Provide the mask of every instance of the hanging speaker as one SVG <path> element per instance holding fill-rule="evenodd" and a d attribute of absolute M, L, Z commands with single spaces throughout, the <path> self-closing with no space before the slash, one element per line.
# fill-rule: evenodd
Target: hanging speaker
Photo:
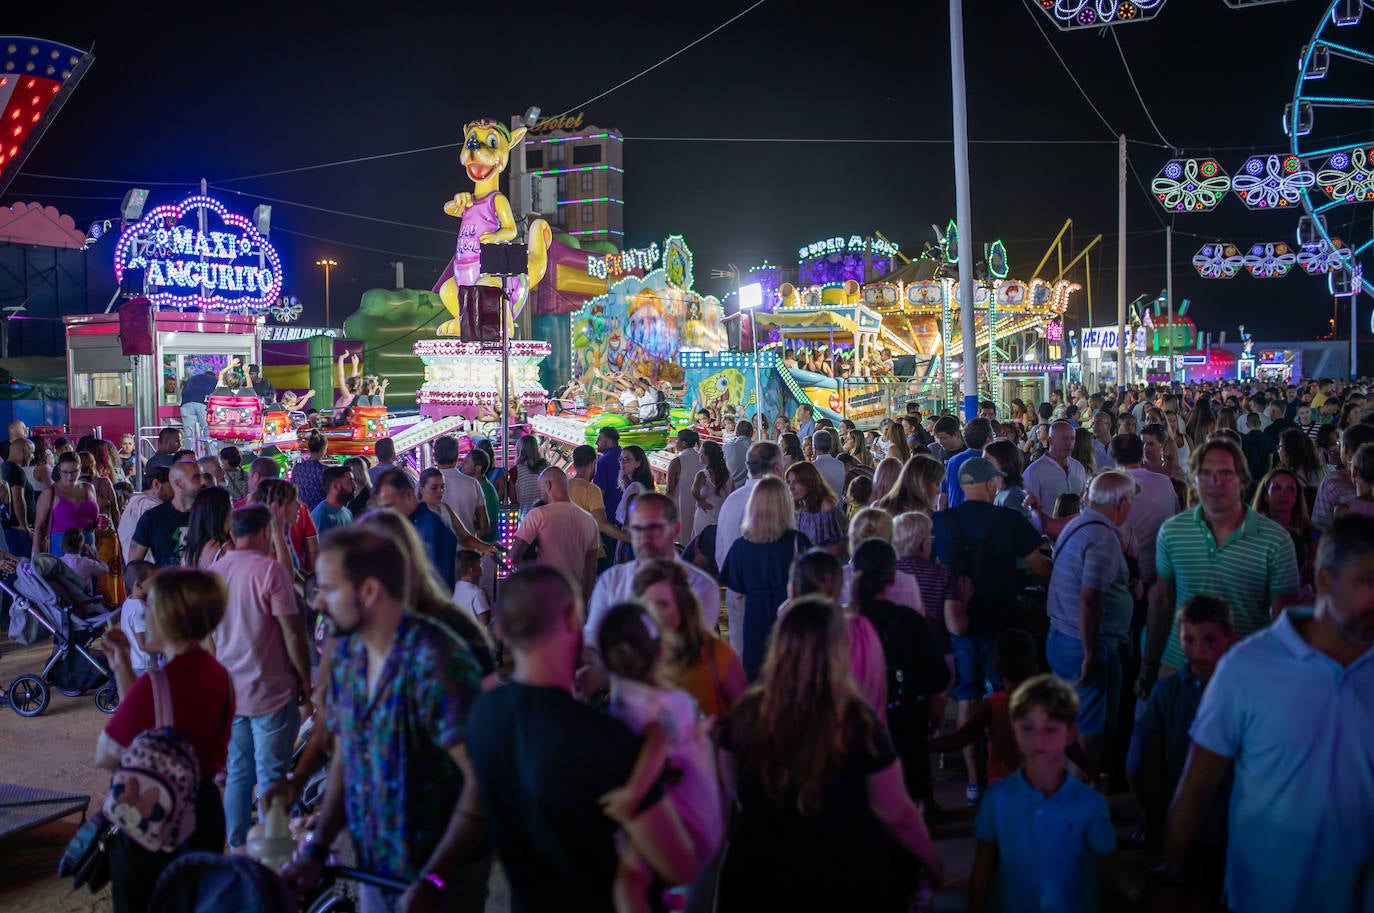
<path fill-rule="evenodd" d="M 120 339 L 122 354 L 126 356 L 147 355 L 155 355 L 155 338 L 153 310 L 151 302 L 145 297 L 127 300 L 118 309 L 120 324 Z"/>
<path fill-rule="evenodd" d="M 501 339 L 502 293 L 500 289 L 489 286 L 460 286 L 458 290 L 461 333 L 463 341 L 500 343 Z"/>

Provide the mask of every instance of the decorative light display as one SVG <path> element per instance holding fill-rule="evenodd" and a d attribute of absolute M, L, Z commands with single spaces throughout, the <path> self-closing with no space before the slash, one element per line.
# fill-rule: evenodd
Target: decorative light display
<path fill-rule="evenodd" d="M 412 350 L 425 366 L 425 381 L 415 398 L 426 414 L 446 415 L 458 410 L 474 411 L 498 406 L 501 398 L 501 356 L 499 348 L 492 345 L 449 338 L 416 341 Z M 509 391 L 512 398 L 517 398 L 524 410 L 541 410 L 547 401 L 547 393 L 539 382 L 539 364 L 551 351 L 550 343 L 540 340 L 510 341 Z"/>
<path fill-rule="evenodd" d="M 1019 308 L 1027 302 L 1029 291 L 1025 284 L 1017 280 L 1006 280 L 996 285 L 994 297 L 996 304 L 1003 307 Z"/>
<path fill-rule="evenodd" d="M 1368 148 L 1358 147 L 1352 150 L 1335 152 L 1328 159 L 1325 167 L 1315 174 L 1315 184 L 1334 202 L 1374 201 L 1374 147 Z"/>
<path fill-rule="evenodd" d="M 207 196 L 193 195 L 179 204 L 158 206 L 122 232 L 116 247 L 114 269 L 117 280 L 123 283 L 126 272 L 141 271 L 145 294 L 156 306 L 251 313 L 264 313 L 279 299 L 283 274 L 278 254 L 247 217 L 229 212 L 220 202 Z M 198 225 L 198 210 L 222 223 L 223 230 L 201 230 Z"/>
<path fill-rule="evenodd" d="M 944 235 L 944 244 L 946 260 L 949 264 L 957 264 L 959 259 L 959 230 L 956 222 L 951 219 L 948 223 Z"/>
<path fill-rule="evenodd" d="M 1284 156 L 1271 155 L 1267 156 L 1253 156 L 1245 162 L 1241 170 L 1232 180 L 1232 189 L 1248 208 L 1257 210 L 1285 208 L 1300 203 L 1304 193 L 1316 183 L 1316 176 L 1299 157 L 1292 155 Z"/>
<path fill-rule="evenodd" d="M 1302 251 L 1297 254 L 1296 264 L 1311 276 L 1333 273 L 1349 268 L 1352 260 L 1352 251 L 1338 238 L 1334 238 L 1329 242 L 1323 239 L 1304 245 Z"/>
<path fill-rule="evenodd" d="M 998 279 L 1005 279 L 1009 273 L 1009 264 L 1007 252 L 1004 243 L 1000 240 L 996 240 L 989 246 L 987 257 L 988 270 L 991 276 Z"/>
<path fill-rule="evenodd" d="M 273 304 L 269 312 L 273 319 L 283 323 L 293 322 L 299 319 L 302 313 L 302 305 L 295 295 L 283 297 Z"/>
<path fill-rule="evenodd" d="M 79 49 L 47 40 L 22 37 L 0 37 L 0 193 L 5 190 L 95 58 Z"/>
<path fill-rule="evenodd" d="M 681 235 L 671 235 L 664 241 L 663 267 L 668 285 L 683 289 L 691 289 L 694 281 L 693 264 L 694 260 L 692 252 Z"/>
<path fill-rule="evenodd" d="M 1280 242 L 1261 243 L 1253 244 L 1244 260 L 1244 266 L 1254 278 L 1280 278 L 1286 276 L 1297 260 L 1297 256 L 1286 243 Z"/>
<path fill-rule="evenodd" d="M 1231 188 L 1233 182 L 1214 159 L 1171 159 L 1151 182 L 1151 190 L 1164 210 L 1175 212 L 1201 212 L 1213 210 Z"/>
<path fill-rule="evenodd" d="M 939 280 L 919 280 L 906 285 L 906 300 L 912 307 L 936 309 L 942 307 L 945 301 L 945 292 L 943 283 Z"/>
<path fill-rule="evenodd" d="M 1163 8 L 1165 0 L 1037 0 L 1037 5 L 1062 30 L 1111 26 L 1130 22 L 1150 20 Z"/>
<path fill-rule="evenodd" d="M 1227 279 L 1234 278 L 1244 264 L 1244 258 L 1235 244 L 1217 242 L 1203 245 L 1193 257 L 1193 266 L 1202 277 L 1210 279 Z"/>

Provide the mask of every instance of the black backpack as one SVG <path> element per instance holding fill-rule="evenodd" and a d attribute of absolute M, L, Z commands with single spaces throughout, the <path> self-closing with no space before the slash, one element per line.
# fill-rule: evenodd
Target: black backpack
<path fill-rule="evenodd" d="M 982 536 L 976 539 L 966 536 L 959 526 L 956 508 L 945 512 L 949 520 L 952 537 L 946 563 L 957 580 L 964 599 L 969 622 L 969 635 L 991 638 L 1017 623 L 1019 582 L 1015 570 L 1007 575 L 1005 568 L 998 568 L 989 553 L 987 539 L 996 518 L 991 518 Z"/>

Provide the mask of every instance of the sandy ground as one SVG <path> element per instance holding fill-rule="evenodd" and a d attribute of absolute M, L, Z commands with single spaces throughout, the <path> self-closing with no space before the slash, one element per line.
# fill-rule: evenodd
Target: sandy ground
<path fill-rule="evenodd" d="M 91 697 L 66 698 L 54 693 L 49 708 L 39 718 L 21 718 L 6 705 L 0 708 L 0 781 L 89 794 L 91 811 L 98 809 L 108 785 L 108 773 L 95 770 L 92 760 L 96 738 L 108 718 L 95 708 Z M 0 841 L 0 911 L 7 913 L 108 913 L 111 907 L 108 889 L 96 895 L 72 891 L 68 881 L 56 878 L 56 864 L 81 819 L 76 815 Z M 962 770 L 937 771 L 936 801 L 944 808 L 954 810 L 932 829 L 943 858 L 948 880 L 936 899 L 940 911 L 964 910 L 968 877 L 973 855 L 972 812 L 964 808 Z M 39 671 L 50 650 L 48 646 L 19 647 L 0 639 L 0 680 L 6 687 L 17 674 Z M 499 870 L 493 876 L 487 913 L 509 913 L 509 896 Z M 1130 802 L 1118 796 L 1112 806 L 1126 812 Z M 1125 824 L 1117 832 L 1123 839 L 1131 829 Z"/>

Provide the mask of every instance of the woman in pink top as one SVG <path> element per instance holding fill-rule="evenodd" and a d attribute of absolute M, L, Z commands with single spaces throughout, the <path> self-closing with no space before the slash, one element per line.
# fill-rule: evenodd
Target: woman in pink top
<path fill-rule="evenodd" d="M 87 544 L 94 549 L 94 535 L 99 509 L 95 490 L 91 484 L 80 481 L 80 464 L 76 453 L 68 451 L 62 454 L 57 463 L 56 482 L 39 495 L 36 505 L 36 519 L 32 556 L 47 553 L 62 555 L 61 538 L 70 529 L 80 529 Z"/>

